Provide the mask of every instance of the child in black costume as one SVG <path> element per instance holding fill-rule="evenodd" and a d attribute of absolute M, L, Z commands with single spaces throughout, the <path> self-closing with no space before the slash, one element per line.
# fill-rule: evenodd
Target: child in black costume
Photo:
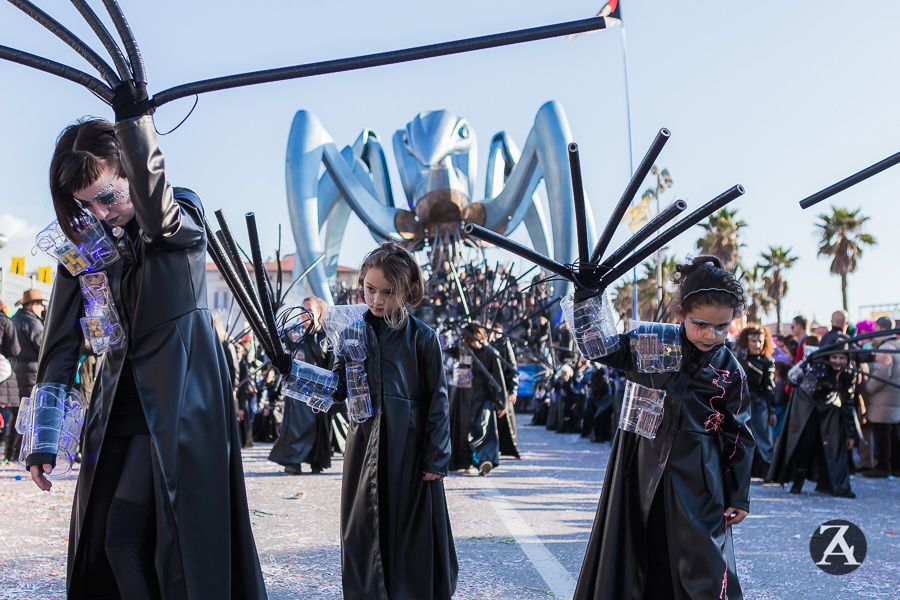
<path fill-rule="evenodd" d="M 733 354 L 723 345 L 731 323 L 743 306 L 743 287 L 715 256 L 700 256 L 677 266 L 672 280 L 679 287 L 682 361 L 678 372 L 638 373 L 633 360 L 629 335 L 620 336 L 620 349 L 598 361 L 625 371 L 628 378 L 644 386 L 666 391 L 663 415 L 654 439 L 619 430 L 615 438 L 594 524 L 575 594 L 575 600 L 666 599 L 725 598 L 736 600 L 742 597 L 736 574 L 730 527 L 742 521 L 749 512 L 750 471 L 754 442 L 748 427 L 749 405 L 744 373 Z"/>

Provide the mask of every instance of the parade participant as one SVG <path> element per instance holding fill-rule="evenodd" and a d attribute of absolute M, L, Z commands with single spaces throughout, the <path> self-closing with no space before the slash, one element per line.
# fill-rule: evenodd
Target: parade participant
<path fill-rule="evenodd" d="M 20 396 L 17 380 L 11 362 L 20 352 L 20 347 L 15 325 L 4 311 L 0 310 L 0 406 L 4 409 L 0 414 L 0 430 L 6 428 L 4 462 L 10 462 L 11 457 L 14 461 L 17 457 L 18 447 L 21 443 L 15 436 L 15 421 L 17 416 Z M 8 413 L 8 418 L 4 420 L 3 413 Z"/>
<path fill-rule="evenodd" d="M 308 463 L 312 473 L 320 473 L 331 466 L 332 437 L 331 418 L 327 412 L 314 412 L 309 405 L 286 397 L 281 432 L 267 459 L 284 466 L 287 474 L 299 475 L 302 471 L 302 463 Z M 321 343 L 325 336 L 321 323 L 322 311 L 326 305 L 324 300 L 315 296 L 304 299 L 302 306 L 312 314 L 313 323 L 310 335 L 305 337 L 298 345 L 295 339 L 287 339 L 287 347 L 292 349 L 293 358 L 330 370 L 333 360 L 333 353 L 324 351 Z M 286 335 L 292 337 L 299 336 L 299 331 L 289 330 Z"/>
<path fill-rule="evenodd" d="M 875 465 L 873 469 L 863 472 L 864 476 L 879 478 L 893 476 L 900 476 L 900 366 L 897 362 L 900 358 L 900 339 L 893 334 L 875 339 L 874 344 L 876 351 L 875 360 L 871 366 L 871 374 L 892 381 L 894 385 L 871 378 L 867 379 L 865 386 L 867 393 L 867 418 L 872 428 L 875 445 Z M 893 329 L 893 321 L 887 317 L 878 317 L 874 327 L 877 332 Z"/>
<path fill-rule="evenodd" d="M 766 478 L 771 462 L 774 443 L 772 429 L 777 423 L 775 408 L 775 364 L 773 359 L 774 347 L 771 334 L 767 328 L 752 324 L 742 329 L 737 342 L 737 356 L 747 378 L 751 413 L 750 426 L 756 444 L 751 472 L 752 477 Z"/>
<path fill-rule="evenodd" d="M 67 590 L 69 598 L 259 599 L 267 597 L 249 519 L 232 388 L 224 355 L 206 304 L 206 241 L 201 203 L 191 190 L 172 187 L 166 177 L 144 84 L 127 82 L 115 89 L 116 126 L 99 118 L 83 119 L 66 128 L 58 138 L 50 169 L 51 194 L 60 227 L 70 240 L 80 240 L 80 229 L 91 214 L 115 240 L 121 258 L 104 267 L 108 296 L 115 306 L 124 331 L 124 343 L 106 352 L 86 420 L 83 460 L 75 492 L 69 537 Z M 74 380 L 83 341 L 79 325 L 83 303 L 79 279 L 60 266 L 55 277 L 36 382 L 68 387 Z M 48 492 L 55 454 L 33 453 L 26 458 L 32 478 L 40 489 Z"/>
<path fill-rule="evenodd" d="M 502 323 L 494 322 L 489 327 L 489 341 L 505 362 L 501 362 L 507 399 L 505 406 L 505 413 L 503 417 L 498 419 L 498 432 L 500 455 L 505 456 L 511 456 L 517 459 L 521 458 L 518 448 L 518 440 L 516 424 L 516 412 L 515 407 L 517 400 L 519 383 L 518 362 L 514 348 L 509 338 L 504 336 L 504 327 Z"/>
<path fill-rule="evenodd" d="M 369 310 L 364 315 L 366 356 L 364 363 L 374 416 L 351 425 L 345 452 L 341 501 L 342 580 L 345 600 L 447 600 L 455 592 L 458 568 L 443 484 L 450 456 L 447 391 L 439 341 L 434 331 L 408 313 L 408 307 L 417 305 L 425 295 L 422 272 L 412 255 L 397 243 L 384 243 L 365 257 L 358 278 Z M 339 355 L 333 369 L 339 380 L 335 401 L 343 401 L 347 393 L 344 355 Z"/>
<path fill-rule="evenodd" d="M 505 382 L 502 366 L 498 358 L 487 344 L 488 335 L 485 329 L 478 324 L 470 323 L 464 329 L 463 338 L 470 350 L 473 360 L 471 394 L 471 407 L 468 438 L 468 445 L 472 455 L 472 463 L 483 477 L 500 463 L 500 441 L 497 421 L 505 417 L 508 399 L 505 389 Z"/>
<path fill-rule="evenodd" d="M 856 498 L 850 487 L 849 454 L 857 437 L 852 398 L 856 375 L 840 369 L 849 364 L 849 354 L 832 354 L 824 360 L 805 365 L 798 379 L 791 382 L 797 385 L 789 401 L 783 428 L 774 452 L 768 479 L 782 484 L 794 480 L 790 493 L 799 494 L 807 478 L 817 480 L 817 490 L 839 497 Z M 846 336 L 838 336 L 832 343 L 842 341 Z"/>
<path fill-rule="evenodd" d="M 699 256 L 676 266 L 672 279 L 678 288 L 682 361 L 678 371 L 652 374 L 638 372 L 627 335 L 620 336 L 620 349 L 598 361 L 625 370 L 628 379 L 666 392 L 662 419 L 654 439 L 619 430 L 614 441 L 597 512 L 575 594 L 575 600 L 641 598 L 719 598 L 740 599 L 742 594 L 736 573 L 730 528 L 748 516 L 753 439 L 747 425 L 750 411 L 742 368 L 724 344 L 731 323 L 744 305 L 742 286 L 715 256 Z"/>

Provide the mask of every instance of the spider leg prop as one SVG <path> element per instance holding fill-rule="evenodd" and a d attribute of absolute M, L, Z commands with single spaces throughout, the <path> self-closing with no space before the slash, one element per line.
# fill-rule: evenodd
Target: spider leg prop
<path fill-rule="evenodd" d="M 615 231 L 643 181 L 649 173 L 656 159 L 671 136 L 669 130 L 663 128 L 658 133 L 628 184 L 606 225 L 590 257 L 590 262 L 597 264 L 605 252 L 613 236 Z"/>
<path fill-rule="evenodd" d="M 101 81 L 84 72 L 55 61 L 5 46 L 0 45 L 0 59 L 5 60 L 48 73 L 83 86 L 106 103 L 111 105 L 113 97 L 113 90 Z"/>
<path fill-rule="evenodd" d="M 162 91 L 154 97 L 153 104 L 157 107 L 176 99 L 196 94 L 259 84 L 375 67 L 486 49 L 568 35 L 574 33 L 599 30 L 606 27 L 605 18 L 595 17 L 576 21 L 472 38 L 374 54 L 240 74 L 205 80 L 178 86 Z"/>
<path fill-rule="evenodd" d="M 119 85 L 121 81 L 112 68 L 95 52 L 69 30 L 61 24 L 28 0 L 7 0 L 12 4 L 62 40 L 90 63 L 101 75 L 106 82 L 112 87 Z"/>
<path fill-rule="evenodd" d="M 125 18 L 123 13 L 116 0 L 102 0 L 116 28 L 118 33 L 124 44 L 128 55 L 134 80 L 138 82 L 147 83 L 147 78 L 142 57 L 134 36 Z"/>
<path fill-rule="evenodd" d="M 131 68 L 120 49 L 109 32 L 92 9 L 91 9 L 86 0 L 71 0 L 72 3 L 92 29 L 106 49 L 112 58 L 120 79 L 127 80 L 132 78 Z"/>
<path fill-rule="evenodd" d="M 824 200 L 893 166 L 900 163 L 900 152 L 897 153 L 834 184 L 804 199 L 799 203 L 802 209 L 806 209 Z"/>
<path fill-rule="evenodd" d="M 273 307 L 273 302 L 266 284 L 267 277 L 262 257 L 254 213 L 248 212 L 245 216 L 247 224 L 253 262 L 257 283 L 257 289 L 259 296 L 266 328 L 273 354 L 268 355 L 270 360 L 282 375 L 288 375 L 291 370 L 291 359 L 287 354 L 280 340 Z"/>

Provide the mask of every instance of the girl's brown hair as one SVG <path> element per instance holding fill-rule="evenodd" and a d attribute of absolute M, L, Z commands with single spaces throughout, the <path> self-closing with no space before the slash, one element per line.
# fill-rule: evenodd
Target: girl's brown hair
<path fill-rule="evenodd" d="M 369 269 L 376 268 L 381 271 L 394 290 L 395 296 L 399 299 L 398 306 L 394 313 L 385 316 L 385 320 L 391 328 L 398 329 L 405 325 L 408 317 L 408 306 L 417 306 L 424 299 L 424 281 L 421 269 L 413 256 L 406 248 L 395 242 L 384 242 L 365 257 L 359 271 L 358 280 L 359 287 L 363 289 L 365 277 Z"/>
<path fill-rule="evenodd" d="M 757 324 L 750 324 L 742 330 L 737 340 L 737 348 L 749 349 L 749 337 L 758 335 L 764 337 L 762 353 L 768 357 L 773 357 L 775 350 L 775 345 L 771 333 L 767 328 Z"/>
<path fill-rule="evenodd" d="M 87 223 L 87 213 L 74 200 L 74 193 L 88 187 L 97 181 L 106 170 L 112 170 L 118 177 L 125 178 L 125 173 L 119 159 L 119 151 L 113 124 L 103 119 L 92 117 L 82 119 L 69 126 L 58 136 L 49 171 L 49 180 L 51 196 L 59 224 L 64 234 L 71 240 L 76 241 L 80 240 L 79 228 Z"/>

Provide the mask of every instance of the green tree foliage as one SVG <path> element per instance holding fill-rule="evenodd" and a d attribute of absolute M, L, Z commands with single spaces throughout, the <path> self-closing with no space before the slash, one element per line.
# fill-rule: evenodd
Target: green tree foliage
<path fill-rule="evenodd" d="M 831 273 L 840 276 L 843 308 L 849 310 L 847 287 L 847 276 L 856 270 L 863 251 L 863 246 L 872 246 L 878 243 L 872 235 L 863 232 L 864 226 L 870 217 L 860 215 L 860 209 L 853 211 L 831 206 L 832 214 L 822 214 L 818 216 L 819 222 L 815 224 L 815 231 L 819 239 L 818 255 L 832 258 L 830 269 Z"/>

